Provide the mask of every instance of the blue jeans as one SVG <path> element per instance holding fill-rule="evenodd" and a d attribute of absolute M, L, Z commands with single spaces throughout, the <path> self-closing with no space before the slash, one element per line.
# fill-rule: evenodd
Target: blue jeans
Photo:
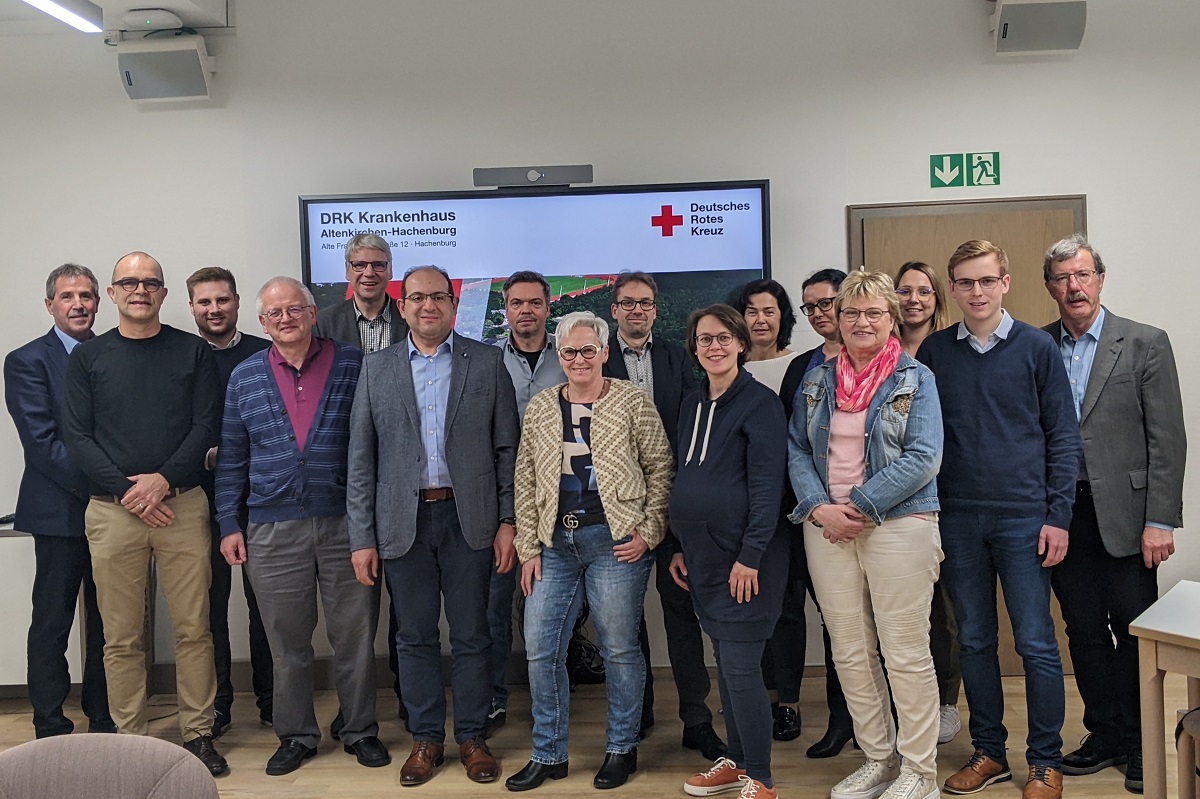
<path fill-rule="evenodd" d="M 959 630 L 960 660 L 964 687 L 970 711 L 969 726 L 975 748 L 1004 763 L 1007 732 L 1003 724 L 1004 701 L 998 657 L 998 633 L 996 579 L 998 575 L 1014 633 L 1016 652 L 1022 657 L 1025 675 L 1028 732 L 1026 759 L 1030 766 L 1062 767 L 1062 730 L 1065 714 L 1064 676 L 1050 608 L 1051 569 L 1044 568 L 1036 547 L 1043 519 L 995 518 L 989 515 L 942 511 L 941 532 L 945 556 L 941 575 L 950 593 Z"/>
<path fill-rule="evenodd" d="M 488 668 L 491 681 L 491 700 L 494 707 L 507 708 L 510 691 L 505 683 L 513 639 L 512 626 L 513 601 L 520 569 L 519 565 L 505 574 L 493 570 L 491 574 L 487 614 L 490 639 L 488 654 Z"/>
<path fill-rule="evenodd" d="M 533 721 L 533 761 L 551 765 L 567 761 L 569 696 L 566 656 L 568 643 L 585 594 L 598 635 L 601 653 L 605 663 L 608 706 L 607 753 L 627 753 L 637 748 L 646 666 L 637 638 L 649 576 L 655 562 L 652 550 L 635 563 L 618 563 L 613 553 L 614 540 L 606 523 L 581 527 L 571 531 L 555 529 L 551 547 L 542 548 L 542 579 L 535 582 L 525 607 L 525 631 Z"/>

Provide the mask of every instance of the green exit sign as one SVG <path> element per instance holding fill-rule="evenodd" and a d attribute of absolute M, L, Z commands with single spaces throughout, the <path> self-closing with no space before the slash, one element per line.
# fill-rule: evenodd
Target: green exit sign
<path fill-rule="evenodd" d="M 974 153 L 955 153 L 930 155 L 929 159 L 931 188 L 995 186 L 1000 184 L 1000 152 L 976 152 Z"/>

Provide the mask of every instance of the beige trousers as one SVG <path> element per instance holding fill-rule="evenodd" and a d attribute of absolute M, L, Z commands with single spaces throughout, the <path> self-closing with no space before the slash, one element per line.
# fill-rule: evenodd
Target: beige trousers
<path fill-rule="evenodd" d="M 823 537 L 823 529 L 804 523 L 804 539 L 812 583 L 832 645 L 832 655 L 854 723 L 856 739 L 867 758 L 883 761 L 898 751 L 904 769 L 936 780 L 936 752 L 939 722 L 939 695 L 929 640 L 931 601 L 942 558 L 936 512 L 887 520 L 880 527 L 868 526 L 854 541 L 834 544 Z M 890 709 L 894 701 L 900 728 L 898 736 Z M 887 681 L 878 655 L 881 648 L 887 671 Z"/>
<path fill-rule="evenodd" d="M 154 555 L 159 580 L 174 627 L 179 725 L 184 742 L 212 732 L 216 686 L 212 639 L 209 624 L 209 588 L 211 580 L 211 538 L 207 495 L 198 487 L 165 501 L 176 517 L 168 527 L 152 528 L 120 505 L 96 499 L 90 501 L 84 518 L 105 635 L 104 660 L 111 714 L 121 733 L 143 735 L 147 733 L 146 702 L 147 688 L 145 626 L 147 576 L 150 557 Z"/>

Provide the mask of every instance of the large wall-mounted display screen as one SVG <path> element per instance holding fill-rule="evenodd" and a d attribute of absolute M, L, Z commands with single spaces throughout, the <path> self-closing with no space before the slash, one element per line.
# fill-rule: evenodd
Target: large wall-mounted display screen
<path fill-rule="evenodd" d="M 653 273 L 660 290 L 655 334 L 681 342 L 688 313 L 698 307 L 728 300 L 746 281 L 770 274 L 768 181 L 735 182 L 564 188 L 540 188 L 461 192 L 312 196 L 300 197 L 303 273 L 321 308 L 348 297 L 344 245 L 352 236 L 369 231 L 386 239 L 392 247 L 394 279 L 388 291 L 399 298 L 401 277 L 412 265 L 437 264 L 450 274 L 460 301 L 455 328 L 460 334 L 492 342 L 506 334 L 500 288 L 508 274 L 529 269 L 545 274 L 552 287 L 552 319 L 574 310 L 591 310 L 610 321 L 611 284 L 623 269 Z"/>

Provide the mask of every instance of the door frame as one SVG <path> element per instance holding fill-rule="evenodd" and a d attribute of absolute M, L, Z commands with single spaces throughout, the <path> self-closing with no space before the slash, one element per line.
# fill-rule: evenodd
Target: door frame
<path fill-rule="evenodd" d="M 864 221 L 869 218 L 904 216 L 923 216 L 932 214 L 970 214 L 977 213 L 1064 210 L 1070 210 L 1073 214 L 1075 230 L 1086 235 L 1086 194 L 1070 195 L 1038 196 L 1010 198 L 1000 198 L 847 205 L 847 271 L 858 269 L 863 265 L 865 247 L 864 236 Z"/>

